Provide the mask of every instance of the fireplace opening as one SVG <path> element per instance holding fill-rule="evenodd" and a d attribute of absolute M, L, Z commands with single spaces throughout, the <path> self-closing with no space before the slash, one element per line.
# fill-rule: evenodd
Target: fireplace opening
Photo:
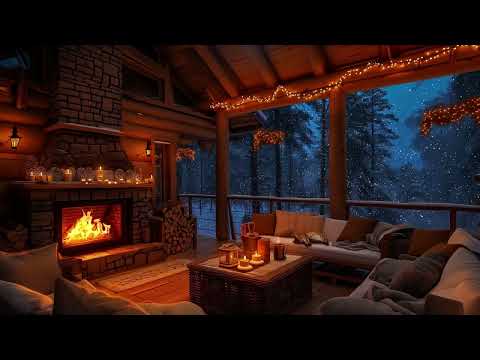
<path fill-rule="evenodd" d="M 107 247 L 119 246 L 128 242 L 128 235 L 126 229 L 126 213 L 127 209 L 123 201 L 115 201 L 103 202 L 90 201 L 82 203 L 69 203 L 62 205 L 58 205 L 57 212 L 58 216 L 57 239 L 59 246 L 59 251 L 64 255 L 72 255 L 96 250 Z"/>

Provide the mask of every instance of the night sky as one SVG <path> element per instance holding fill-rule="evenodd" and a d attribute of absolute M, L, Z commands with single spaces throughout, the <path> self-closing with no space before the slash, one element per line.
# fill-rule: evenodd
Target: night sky
<path fill-rule="evenodd" d="M 446 76 L 433 79 L 392 86 L 383 88 L 387 91 L 387 97 L 393 107 L 394 113 L 399 120 L 398 123 L 392 123 L 391 127 L 398 133 L 399 139 L 395 141 L 394 151 L 392 151 L 392 166 L 399 167 L 408 162 L 411 162 L 418 167 L 422 167 L 420 158 L 416 152 L 410 148 L 410 144 L 415 135 L 414 130 L 408 127 L 405 122 L 410 115 L 419 109 L 423 109 L 426 103 L 445 91 L 453 78 L 452 76 Z"/>

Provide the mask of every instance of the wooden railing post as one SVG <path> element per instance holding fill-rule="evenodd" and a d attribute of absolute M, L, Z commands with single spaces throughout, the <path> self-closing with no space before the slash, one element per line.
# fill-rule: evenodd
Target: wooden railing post
<path fill-rule="evenodd" d="M 269 199 L 269 213 L 273 213 L 273 203 L 272 199 Z"/>
<path fill-rule="evenodd" d="M 454 208 L 450 209 L 450 221 L 449 219 L 450 227 L 450 233 L 453 233 L 455 230 L 457 226 L 457 213 L 456 209 L 452 209 Z"/>
<path fill-rule="evenodd" d="M 225 113 L 220 112 L 216 114 L 216 235 L 218 241 L 224 241 L 228 240 L 228 210 L 229 178 L 230 171 L 229 164 L 229 120 Z"/>
<path fill-rule="evenodd" d="M 329 141 L 329 159 L 328 168 L 329 179 L 328 183 L 330 188 L 330 214 L 332 218 L 339 219 L 347 219 L 347 203 L 346 168 L 346 95 L 340 88 L 332 91 L 330 97 L 330 118 Z"/>
<path fill-rule="evenodd" d="M 192 196 L 188 196 L 188 203 L 189 215 L 191 218 L 192 214 Z"/>
<path fill-rule="evenodd" d="M 236 238 L 234 226 L 233 216 L 231 206 L 231 201 L 232 200 L 228 199 L 228 207 L 229 221 L 231 238 L 234 240 L 236 240 Z"/>

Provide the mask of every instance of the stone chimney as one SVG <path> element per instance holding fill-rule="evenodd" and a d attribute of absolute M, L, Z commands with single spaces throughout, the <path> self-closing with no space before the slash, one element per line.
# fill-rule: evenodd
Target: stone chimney
<path fill-rule="evenodd" d="M 58 71 L 50 119 L 49 133 L 45 149 L 39 161 L 47 168 L 52 166 L 95 167 L 102 165 L 112 169 L 121 168 L 125 170 L 132 167 L 120 143 L 120 130 L 122 126 L 121 108 L 122 94 L 122 65 L 119 50 L 114 46 L 63 46 L 58 49 Z"/>

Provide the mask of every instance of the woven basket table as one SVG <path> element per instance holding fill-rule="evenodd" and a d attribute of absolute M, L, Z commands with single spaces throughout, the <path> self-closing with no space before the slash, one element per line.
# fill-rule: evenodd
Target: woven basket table
<path fill-rule="evenodd" d="M 288 254 L 286 260 L 278 261 L 274 260 L 249 272 L 243 273 L 233 269 L 222 268 L 218 264 L 218 257 L 209 259 L 205 261 L 189 264 L 190 294 L 190 300 L 200 306 L 209 314 L 288 314 L 300 305 L 311 299 L 312 295 L 312 257 L 308 255 L 298 255 Z"/>

